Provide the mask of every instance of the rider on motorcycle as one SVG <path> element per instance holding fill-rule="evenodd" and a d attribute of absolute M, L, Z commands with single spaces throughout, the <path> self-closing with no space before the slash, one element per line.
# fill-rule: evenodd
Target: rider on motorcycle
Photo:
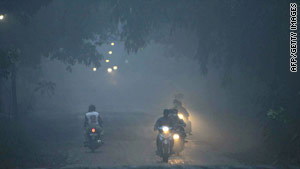
<path fill-rule="evenodd" d="M 173 124 L 171 124 L 174 130 L 179 130 L 181 134 L 181 135 L 184 139 L 186 137 L 186 133 L 185 133 L 184 129 L 186 126 L 185 122 L 181 119 L 178 116 L 178 110 L 176 109 L 170 109 L 169 112 L 170 110 L 169 116 L 171 120 L 171 123 Z"/>
<path fill-rule="evenodd" d="M 87 143 L 89 136 L 89 131 L 93 128 L 95 128 L 97 132 L 101 135 L 103 134 L 102 123 L 103 123 L 99 113 L 97 112 L 96 111 L 96 107 L 94 105 L 90 105 L 88 109 L 88 111 L 85 115 L 85 120 L 84 124 L 85 130 L 85 138 Z"/>
<path fill-rule="evenodd" d="M 183 115 L 186 121 L 185 121 L 187 124 L 189 130 L 187 131 L 190 135 L 192 134 L 191 123 L 189 119 L 189 114 L 188 112 L 182 104 L 181 101 L 180 101 L 176 99 L 173 100 L 174 108 L 175 109 L 177 109 L 179 113 Z"/>
<path fill-rule="evenodd" d="M 172 126 L 172 124 L 171 120 L 169 116 L 170 111 L 168 109 L 164 109 L 163 113 L 163 117 L 159 118 L 156 122 L 154 126 L 154 131 L 158 130 L 159 127 L 164 126 L 170 126 L 168 127 Z M 157 153 L 158 155 L 161 151 L 160 152 L 161 148 L 161 147 L 159 143 L 159 135 L 156 140 L 157 148 L 156 154 Z"/>
<path fill-rule="evenodd" d="M 175 109 L 177 109 L 179 113 L 180 111 L 184 116 L 188 118 L 189 117 L 189 113 L 188 112 L 182 105 L 181 101 L 180 101 L 176 99 L 173 100 L 174 108 Z"/>
<path fill-rule="evenodd" d="M 164 117 L 160 117 L 156 122 L 154 126 L 154 131 L 155 131 L 160 127 L 166 125 L 166 126 L 170 126 L 171 124 L 171 119 L 169 117 L 169 113 L 170 113 L 168 109 L 164 109 L 163 116 Z"/>

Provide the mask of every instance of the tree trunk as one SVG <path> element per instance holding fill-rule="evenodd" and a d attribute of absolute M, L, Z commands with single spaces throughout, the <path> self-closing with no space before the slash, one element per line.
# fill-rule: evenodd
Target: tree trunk
<path fill-rule="evenodd" d="M 16 69 L 15 64 L 12 69 L 11 79 L 11 83 L 12 99 L 12 114 L 13 118 L 18 119 L 18 109 L 17 96 L 16 81 Z"/>
<path fill-rule="evenodd" d="M 1 113 L 5 112 L 3 110 L 2 95 L 3 97 L 2 92 L 2 77 L 0 77 L 0 113 Z"/>

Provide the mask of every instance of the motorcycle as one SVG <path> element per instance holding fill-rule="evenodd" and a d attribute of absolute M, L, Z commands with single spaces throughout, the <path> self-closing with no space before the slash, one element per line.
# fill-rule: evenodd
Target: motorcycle
<path fill-rule="evenodd" d="M 174 143 L 173 152 L 176 153 L 177 157 L 184 149 L 185 140 L 186 134 L 185 136 L 184 130 L 182 127 L 181 129 L 179 128 L 175 129 L 174 129 L 173 133 L 173 137 Z"/>
<path fill-rule="evenodd" d="M 172 155 L 172 151 L 174 143 L 173 136 L 172 132 L 171 131 L 172 128 L 167 126 L 162 126 L 158 128 L 159 132 L 158 138 L 159 152 L 160 157 L 164 158 L 163 159 L 163 162 L 168 162 L 169 157 Z"/>
<path fill-rule="evenodd" d="M 85 146 L 87 147 L 93 152 L 102 145 L 101 135 L 101 131 L 99 130 L 102 130 L 96 127 L 93 127 L 88 130 L 87 136 L 88 141 L 87 141 Z"/>
<path fill-rule="evenodd" d="M 182 119 L 186 124 L 186 125 L 185 129 L 184 129 L 187 134 L 191 135 L 192 130 L 192 126 L 191 121 L 187 118 L 189 117 L 184 116 L 184 114 L 182 113 L 178 113 L 179 120 L 180 119 Z"/>

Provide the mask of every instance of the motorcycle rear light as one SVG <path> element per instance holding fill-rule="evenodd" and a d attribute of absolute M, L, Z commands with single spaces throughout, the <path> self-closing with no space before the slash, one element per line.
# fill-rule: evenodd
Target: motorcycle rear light
<path fill-rule="evenodd" d="M 95 133 L 96 129 L 95 131 L 95 128 L 92 128 L 92 133 Z"/>

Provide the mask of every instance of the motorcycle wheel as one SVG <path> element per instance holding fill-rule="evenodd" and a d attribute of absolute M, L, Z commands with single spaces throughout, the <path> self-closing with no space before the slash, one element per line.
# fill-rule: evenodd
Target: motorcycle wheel
<path fill-rule="evenodd" d="M 169 154 L 169 147 L 168 146 L 170 145 L 163 145 L 162 149 L 163 148 L 162 158 L 163 156 L 163 162 L 169 163 L 168 162 L 169 156 L 168 152 Z"/>
<path fill-rule="evenodd" d="M 93 154 L 95 151 L 98 147 L 97 146 L 92 144 L 92 145 L 89 146 L 90 149 Z"/>
<path fill-rule="evenodd" d="M 168 163 L 168 158 L 170 157 L 167 155 L 163 155 L 163 162 Z"/>

